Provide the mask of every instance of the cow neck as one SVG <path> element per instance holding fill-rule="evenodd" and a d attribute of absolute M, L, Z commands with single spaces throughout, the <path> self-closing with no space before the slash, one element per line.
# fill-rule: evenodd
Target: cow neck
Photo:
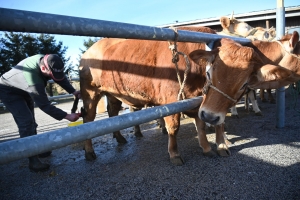
<path fill-rule="evenodd" d="M 245 37 L 234 32 L 229 32 L 231 31 L 226 32 L 222 30 L 221 33 L 224 33 L 226 35 L 238 37 L 240 37 L 244 38 Z"/>
<path fill-rule="evenodd" d="M 257 31 L 256 27 L 255 29 L 254 27 L 252 30 L 251 28 L 251 32 L 250 30 L 246 36 L 243 36 L 236 33 L 236 31 L 232 32 L 230 31 L 226 32 L 222 30 L 221 32 L 227 35 L 231 36 L 240 37 L 244 38 L 250 36 L 254 36 L 254 35 Z"/>

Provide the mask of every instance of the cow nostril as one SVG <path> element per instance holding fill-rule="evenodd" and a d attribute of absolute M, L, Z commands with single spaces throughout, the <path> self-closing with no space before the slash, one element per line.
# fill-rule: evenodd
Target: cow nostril
<path fill-rule="evenodd" d="M 202 120 L 211 124 L 214 125 L 218 123 L 220 119 L 220 117 L 213 114 L 211 114 L 211 115 L 205 112 L 206 111 L 201 111 L 199 114 L 199 118 Z"/>
<path fill-rule="evenodd" d="M 217 123 L 220 119 L 219 115 L 218 117 L 217 117 L 213 120 L 212 120 L 211 124 L 217 124 Z"/>

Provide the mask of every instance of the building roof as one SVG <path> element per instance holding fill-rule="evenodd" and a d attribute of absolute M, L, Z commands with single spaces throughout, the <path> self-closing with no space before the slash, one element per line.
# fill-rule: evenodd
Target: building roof
<path fill-rule="evenodd" d="M 267 10 L 259 11 L 255 11 L 246 13 L 238 14 L 234 14 L 234 17 L 245 22 L 261 20 L 265 20 L 276 19 L 276 10 L 278 9 L 269 9 Z M 158 27 L 162 27 L 164 28 L 174 26 L 178 27 L 179 26 L 187 26 L 196 25 L 207 26 L 220 25 L 220 17 L 215 17 L 211 18 L 202 19 L 187 21 L 168 24 L 158 26 Z M 285 16 L 286 18 L 299 16 L 300 18 L 300 4 L 299 6 L 287 7 L 285 9 Z M 227 15 L 230 16 L 232 15 Z"/>

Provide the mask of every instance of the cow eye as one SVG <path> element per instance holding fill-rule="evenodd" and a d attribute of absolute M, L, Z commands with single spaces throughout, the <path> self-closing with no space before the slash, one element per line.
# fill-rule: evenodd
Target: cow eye
<path fill-rule="evenodd" d="M 269 38 L 269 33 L 265 32 L 265 38 Z"/>
<path fill-rule="evenodd" d="M 243 90 L 247 87 L 248 83 L 245 83 L 241 88 L 240 90 Z"/>

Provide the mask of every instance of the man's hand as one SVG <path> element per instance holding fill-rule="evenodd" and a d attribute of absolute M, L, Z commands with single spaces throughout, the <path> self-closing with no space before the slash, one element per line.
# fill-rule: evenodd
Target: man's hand
<path fill-rule="evenodd" d="M 67 114 L 65 118 L 66 119 L 72 122 L 74 122 L 78 120 L 80 116 L 80 114 L 78 113 L 70 113 L 72 114 Z"/>
<path fill-rule="evenodd" d="M 81 99 L 81 95 L 80 91 L 76 91 L 72 93 L 74 94 L 73 95 L 78 98 Z"/>

